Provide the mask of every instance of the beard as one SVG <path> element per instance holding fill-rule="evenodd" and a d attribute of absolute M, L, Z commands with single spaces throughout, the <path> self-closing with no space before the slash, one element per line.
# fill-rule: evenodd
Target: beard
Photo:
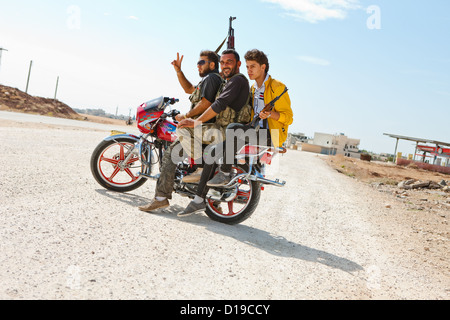
<path fill-rule="evenodd" d="M 228 68 L 222 69 L 222 75 L 227 79 L 231 78 L 233 76 L 237 73 L 237 66 L 236 66 L 232 68 Z"/>
<path fill-rule="evenodd" d="M 206 68 L 203 72 L 199 72 L 200 77 L 202 77 L 202 78 L 206 76 L 213 71 L 213 70 L 209 68 L 209 67 L 208 65 L 207 70 Z"/>

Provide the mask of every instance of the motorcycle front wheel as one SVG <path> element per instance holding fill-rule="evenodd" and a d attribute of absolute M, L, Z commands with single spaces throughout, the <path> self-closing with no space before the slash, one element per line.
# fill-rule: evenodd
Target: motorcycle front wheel
<path fill-rule="evenodd" d="M 118 138 L 113 141 L 102 141 L 95 149 L 91 157 L 90 165 L 92 174 L 98 183 L 106 189 L 118 192 L 126 192 L 134 190 L 142 186 L 147 180 L 139 175 L 141 168 L 141 162 L 138 154 L 133 154 L 126 164 L 124 163 L 130 152 L 133 152 L 136 141 L 130 138 Z"/>
<path fill-rule="evenodd" d="M 226 224 L 235 225 L 243 222 L 249 218 L 255 211 L 259 203 L 261 192 L 261 187 L 259 182 L 253 181 L 246 179 L 241 179 L 237 186 L 237 190 L 236 194 L 232 200 L 228 202 L 220 202 L 208 199 L 206 203 L 206 213 L 210 219 Z M 247 166 L 237 166 L 232 168 L 235 174 L 241 174 L 247 172 Z"/>

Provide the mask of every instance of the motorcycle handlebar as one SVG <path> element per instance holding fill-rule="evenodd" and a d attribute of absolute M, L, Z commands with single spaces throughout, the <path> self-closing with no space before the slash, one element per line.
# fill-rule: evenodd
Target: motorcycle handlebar
<path fill-rule="evenodd" d="M 164 97 L 164 100 L 167 104 L 167 102 L 171 104 L 171 105 L 175 105 L 174 104 L 179 102 L 179 99 L 174 98 L 170 98 L 166 97 L 165 99 Z"/>
<path fill-rule="evenodd" d="M 173 118 L 175 121 L 175 117 L 181 113 L 181 112 L 177 110 L 173 110 L 169 113 L 165 113 L 161 115 L 160 119 L 164 120 L 169 117 Z"/>

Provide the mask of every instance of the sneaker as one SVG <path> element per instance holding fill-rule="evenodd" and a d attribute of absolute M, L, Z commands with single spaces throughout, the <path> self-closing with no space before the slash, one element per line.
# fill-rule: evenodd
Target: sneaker
<path fill-rule="evenodd" d="M 205 202 L 200 203 L 198 204 L 193 201 L 186 207 L 186 208 L 184 211 L 178 214 L 178 217 L 186 217 L 191 215 L 195 213 L 201 212 L 206 210 L 206 206 Z"/>
<path fill-rule="evenodd" d="M 149 212 L 154 211 L 160 209 L 166 208 L 170 206 L 168 199 L 162 200 L 164 201 L 159 201 L 155 199 L 153 199 L 149 204 L 145 206 L 139 207 L 139 210 L 146 212 Z"/>
<path fill-rule="evenodd" d="M 209 181 L 208 180 L 207 186 L 212 187 L 222 187 L 228 184 L 231 180 L 231 175 L 225 175 L 223 172 L 219 171 L 219 172 L 214 178 Z"/>
<path fill-rule="evenodd" d="M 203 170 L 202 168 L 198 168 L 195 172 L 189 175 L 184 177 L 182 180 L 183 183 L 198 184 L 201 179 L 202 174 Z"/>

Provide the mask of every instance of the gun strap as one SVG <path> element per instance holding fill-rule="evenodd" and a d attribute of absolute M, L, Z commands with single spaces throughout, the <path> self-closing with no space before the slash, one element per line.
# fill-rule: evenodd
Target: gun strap
<path fill-rule="evenodd" d="M 227 40 L 228 38 L 228 34 L 227 36 L 222 43 L 216 50 L 215 53 L 218 54 L 219 54 L 220 51 L 223 46 Z"/>

